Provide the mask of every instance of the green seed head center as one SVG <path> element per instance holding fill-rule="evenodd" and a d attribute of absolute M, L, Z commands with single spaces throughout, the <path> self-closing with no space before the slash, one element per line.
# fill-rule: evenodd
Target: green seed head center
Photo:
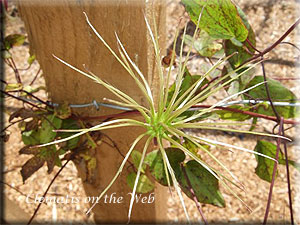
<path fill-rule="evenodd" d="M 166 130 L 164 126 L 166 123 L 165 119 L 165 115 L 160 115 L 159 117 L 156 113 L 154 116 L 150 118 L 148 130 L 149 135 L 154 136 L 152 137 L 157 137 L 157 136 L 161 137 L 165 134 Z"/>

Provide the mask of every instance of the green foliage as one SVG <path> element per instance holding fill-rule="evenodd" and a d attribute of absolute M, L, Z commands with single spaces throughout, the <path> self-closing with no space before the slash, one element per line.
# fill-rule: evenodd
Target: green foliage
<path fill-rule="evenodd" d="M 251 45 L 245 41 L 244 41 L 242 46 L 235 45 L 232 41 L 228 40 L 227 39 L 224 43 L 224 47 L 226 55 L 228 56 L 236 52 L 238 53 L 229 58 L 229 61 L 231 65 L 234 69 L 238 67 L 252 56 L 249 52 L 254 53 L 255 51 L 252 47 L 252 46 L 255 47 L 256 45 L 255 34 L 251 26 L 248 21 L 244 12 L 237 6 L 237 11 L 248 31 L 248 35 L 247 37 L 248 41 L 253 45 L 249 46 Z M 244 49 L 247 47 L 248 51 Z"/>
<path fill-rule="evenodd" d="M 79 127 L 76 121 L 70 118 L 66 118 L 68 119 L 63 119 L 62 122 L 61 128 L 63 129 L 70 130 L 74 130 L 79 129 Z M 62 149 L 66 150 L 70 149 L 71 150 L 77 147 L 79 142 L 79 137 L 71 139 L 67 141 L 66 141 L 65 145 L 61 145 Z M 57 134 L 57 138 L 66 138 L 71 136 L 73 134 L 69 132 L 58 132 Z"/>
<path fill-rule="evenodd" d="M 142 155 L 139 151 L 134 150 L 133 152 L 132 150 L 131 157 L 133 162 L 133 166 L 134 165 L 136 169 L 138 169 Z M 146 168 L 146 166 L 147 165 L 143 164 L 141 171 L 142 172 L 144 173 Z"/>
<path fill-rule="evenodd" d="M 256 155 L 257 165 L 255 172 L 260 178 L 266 181 L 271 182 L 272 178 L 273 170 L 275 163 L 273 160 L 263 157 Z M 274 158 L 275 158 L 277 146 L 269 142 L 263 141 L 258 141 L 256 146 L 255 147 L 255 151 L 256 151 L 260 153 L 265 154 Z M 282 158 L 282 155 L 280 151 L 279 154 L 280 152 L 279 158 L 283 159 Z M 276 173 L 276 177 L 278 173 L 278 171 L 277 170 Z"/>
<path fill-rule="evenodd" d="M 205 168 L 194 160 L 190 160 L 192 161 L 188 161 L 184 167 L 185 168 L 186 176 L 181 169 L 181 175 L 179 181 L 181 187 L 184 192 L 189 198 L 193 199 L 193 196 L 191 192 L 191 187 L 194 191 L 198 201 L 202 203 L 210 204 L 221 207 L 225 207 L 225 201 L 219 189 L 219 184 L 217 179 Z M 189 183 L 187 180 L 188 177 Z"/>
<path fill-rule="evenodd" d="M 253 117 L 252 116 L 238 112 L 235 112 L 227 110 L 216 110 L 215 112 L 220 118 L 221 119 L 225 120 L 240 121 L 244 121 L 249 119 Z M 236 105 L 234 105 L 227 108 L 235 109 L 243 111 L 250 111 L 252 107 L 247 107 Z"/>
<path fill-rule="evenodd" d="M 21 108 L 9 116 L 9 121 L 19 118 L 30 120 L 26 122 L 21 122 L 19 126 L 22 126 L 22 140 L 25 145 L 19 152 L 19 154 L 35 155 L 27 161 L 22 167 L 21 174 L 24 182 L 33 174 L 44 165 L 45 161 L 47 164 L 49 174 L 53 171 L 54 166 L 62 166 L 60 155 L 65 155 L 68 151 L 76 148 L 79 143 L 79 137 L 72 139 L 57 147 L 54 145 L 43 147 L 36 147 L 39 145 L 47 143 L 62 138 L 66 138 L 72 135 L 72 133 L 66 132 L 54 132 L 54 130 L 63 129 L 80 129 L 76 121 L 70 118 L 61 119 L 55 116 L 56 113 L 45 115 L 45 112 L 39 110 L 35 111 L 29 109 Z M 89 159 L 89 165 L 87 168 L 93 169 L 95 166 L 95 162 Z"/>
<path fill-rule="evenodd" d="M 168 185 L 167 178 L 165 171 L 163 159 L 161 152 L 158 150 L 154 150 L 146 155 L 144 162 L 145 164 L 149 166 L 149 170 L 150 172 L 156 180 L 156 181 L 165 186 L 167 186 Z M 180 163 L 184 161 L 185 157 L 185 155 L 181 150 L 174 148 L 166 148 L 165 150 L 171 165 L 176 174 L 180 169 Z"/>
<path fill-rule="evenodd" d="M 26 36 L 19 34 L 12 34 L 7 36 L 6 36 L 4 40 L 4 45 L 6 49 L 7 50 L 11 49 L 14 46 L 19 46 L 23 44 L 26 38 Z"/>
<path fill-rule="evenodd" d="M 229 0 L 212 0 L 208 1 L 202 0 L 182 0 L 182 2 L 185 6 L 186 10 L 188 13 L 192 21 L 197 25 L 200 14 L 202 12 L 200 20 L 199 27 L 207 32 L 211 37 L 219 39 L 230 39 L 239 42 L 244 42 L 248 35 L 248 31 L 241 18 L 239 14 L 235 5 Z"/>
<path fill-rule="evenodd" d="M 49 115 L 42 119 L 41 126 L 39 130 L 39 140 L 40 144 L 42 144 L 47 143 L 53 140 L 56 136 L 56 132 L 53 132 L 53 130 L 56 130 L 61 128 L 62 120 L 58 118 L 53 115 Z"/>
<path fill-rule="evenodd" d="M 139 180 L 137 186 L 136 192 L 139 193 L 147 193 L 152 192 L 155 186 L 154 185 L 146 175 L 142 174 L 141 174 L 139 178 Z M 136 173 L 130 173 L 127 177 L 127 183 L 129 186 L 129 187 L 133 189 L 136 177 L 137 176 Z"/>
<path fill-rule="evenodd" d="M 28 64 L 30 65 L 35 61 L 36 57 L 36 56 L 34 53 L 32 56 L 31 54 L 27 60 Z"/>
<path fill-rule="evenodd" d="M 266 181 L 271 182 L 272 178 L 272 175 L 275 163 L 273 160 L 257 155 L 255 155 L 257 162 L 257 166 L 255 170 L 255 173 L 262 179 Z M 265 141 L 257 141 L 257 143 L 255 147 L 255 151 L 271 157 L 275 159 L 276 157 L 276 153 L 277 147 L 275 144 Z M 279 151 L 278 159 L 278 163 L 285 166 L 286 162 L 284 156 L 283 157 L 282 151 Z M 288 160 L 288 163 L 293 166 L 295 166 L 293 167 L 299 171 L 300 171 L 300 164 L 292 160 Z M 278 175 L 278 171 L 276 171 L 276 176 Z"/>
<path fill-rule="evenodd" d="M 39 138 L 39 132 L 38 132 L 35 130 L 29 130 L 31 131 L 26 131 L 22 132 L 22 140 L 25 145 L 36 145 L 40 143 Z"/>
<path fill-rule="evenodd" d="M 279 82 L 275 80 L 269 79 L 267 79 L 267 82 L 271 99 L 275 102 L 287 102 L 292 103 L 296 102 L 297 98 L 294 93 L 284 86 Z M 247 95 L 245 95 L 245 99 L 249 99 L 248 95 L 249 96 L 253 99 L 258 100 L 268 100 L 266 89 L 264 85 L 261 85 L 247 92 Z M 285 118 L 292 118 L 296 116 L 296 112 L 297 108 L 296 107 L 288 106 L 275 106 L 276 110 L 280 116 L 284 117 Z M 257 107 L 257 108 L 256 112 L 262 114 L 267 115 L 274 116 L 274 113 L 270 105 L 262 104 Z M 264 81 L 264 80 L 263 76 L 255 76 L 248 85 L 248 87 L 254 86 L 256 84 Z"/>
<path fill-rule="evenodd" d="M 9 83 L 11 84 L 7 84 L 5 88 L 5 91 L 17 91 L 22 90 L 23 86 L 21 83 Z"/>
<path fill-rule="evenodd" d="M 193 38 L 187 34 L 184 40 L 186 44 L 187 44 L 194 47 L 198 52 L 201 55 L 207 57 L 211 57 L 221 50 L 223 46 L 215 40 L 218 40 L 208 35 L 208 33 L 203 30 L 201 30 L 201 31 L 198 38 L 193 42 Z"/>
<path fill-rule="evenodd" d="M 176 100 L 177 100 L 195 83 L 199 80 L 203 78 L 201 75 L 191 75 L 187 68 L 185 68 L 185 71 L 183 75 L 183 80 L 180 88 L 180 92 L 177 97 Z M 174 82 L 170 87 L 169 89 L 167 105 L 168 105 L 174 93 L 176 86 L 176 85 Z M 201 90 L 208 82 L 208 80 L 206 79 L 204 79 L 193 96 L 197 95 Z M 184 100 L 183 98 L 182 102 Z"/>
<path fill-rule="evenodd" d="M 65 119 L 70 117 L 71 115 L 71 110 L 70 106 L 66 103 L 62 103 L 64 104 L 60 104 L 58 107 L 57 106 L 54 110 L 56 116 L 61 119 Z"/>

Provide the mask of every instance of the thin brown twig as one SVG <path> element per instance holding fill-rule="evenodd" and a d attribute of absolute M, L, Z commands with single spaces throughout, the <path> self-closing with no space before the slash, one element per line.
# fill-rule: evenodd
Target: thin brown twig
<path fill-rule="evenodd" d="M 10 97 L 14 98 L 30 105 L 33 107 L 41 109 L 41 108 L 34 104 L 28 101 L 26 101 L 26 100 L 10 94 L 8 92 L 1 90 L 0 89 L 1 93 L 2 93 Z"/>
<path fill-rule="evenodd" d="M 48 186 L 42 197 L 44 199 L 48 192 L 50 188 L 56 179 L 62 171 L 71 160 L 71 158 L 67 160 L 55 175 Z M 27 224 L 28 225 L 30 225 L 32 221 L 37 213 L 43 201 L 40 201 L 38 205 L 30 219 Z"/>
<path fill-rule="evenodd" d="M 279 44 L 285 44 L 290 45 L 296 49 L 300 52 L 300 48 L 296 45 L 290 42 L 282 42 Z"/>
<path fill-rule="evenodd" d="M 30 86 L 33 85 L 33 84 L 38 76 L 41 70 L 41 67 L 40 67 L 32 81 L 31 80 Z"/>
<path fill-rule="evenodd" d="M 293 207 L 292 197 L 291 194 L 291 183 L 290 179 L 289 164 L 287 148 L 287 145 L 285 141 L 283 141 L 284 150 L 285 160 L 286 170 L 287 178 L 288 194 L 289 202 L 290 216 L 291 220 L 291 224 L 294 225 Z M 284 137 L 285 133 L 285 129 L 282 129 L 282 134 Z"/>
<path fill-rule="evenodd" d="M 22 192 L 18 189 L 7 183 L 1 180 L 0 181 L 0 182 L 4 184 L 14 190 L 21 194 L 21 195 L 26 197 L 27 198 L 32 199 L 30 200 L 35 200 L 35 199 L 29 196 Z M 43 203 L 47 205 L 46 201 L 45 203 L 44 201 Z"/>
<path fill-rule="evenodd" d="M 24 121 L 26 118 L 21 118 L 23 119 L 16 120 L 18 121 L 10 122 L 10 124 L 1 130 L 1 134 L 3 132 L 13 125 L 20 122 Z"/>
<path fill-rule="evenodd" d="M 19 166 L 14 166 L 13 168 L 5 170 L 2 172 L 3 174 L 15 171 L 15 170 L 20 168 L 23 166 L 21 165 L 17 165 Z"/>
<path fill-rule="evenodd" d="M 125 158 L 125 155 L 123 154 L 118 146 L 114 140 L 106 134 L 104 133 L 100 133 L 107 138 L 112 144 L 109 144 L 107 141 L 106 144 L 113 148 L 115 148 L 122 157 Z M 131 162 L 128 163 L 132 164 Z"/>
<path fill-rule="evenodd" d="M 14 71 L 16 77 L 16 81 L 19 83 L 23 83 L 22 82 L 19 71 L 18 72 L 18 68 L 17 68 L 15 63 L 12 57 L 10 59 L 12 67 L 11 67 Z"/>

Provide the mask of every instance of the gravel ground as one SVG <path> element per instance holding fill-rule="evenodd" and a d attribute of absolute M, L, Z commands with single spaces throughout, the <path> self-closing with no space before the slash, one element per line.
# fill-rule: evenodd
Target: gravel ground
<path fill-rule="evenodd" d="M 212 149 L 215 156 L 223 161 L 243 183 L 245 187 L 245 192 L 238 192 L 240 196 L 254 212 L 251 213 L 227 191 L 221 188 L 226 202 L 226 208 L 219 208 L 208 205 L 202 205 L 204 214 L 209 222 L 262 222 L 269 190 L 269 183 L 260 180 L 254 173 L 256 163 L 254 155 L 238 152 L 232 153 L 224 150 Z M 272 0 L 266 1 L 241 1 L 235 0 L 245 11 L 251 24 L 257 35 L 257 49 L 264 49 L 280 37 L 297 18 L 296 8 L 299 6 L 299 2 L 291 0 L 283 1 Z M 18 151 L 22 146 L 18 126 L 13 126 L 9 129 L 11 133 L 10 140 L 6 143 L 4 165 L 6 183 L 16 188 L 24 194 L 37 193 L 42 194 L 57 171 L 57 167 L 51 175 L 44 176 L 47 172 L 45 167 L 38 171 L 23 185 L 19 167 L 30 157 L 23 155 L 19 156 Z M 78 204 L 54 204 L 42 205 L 36 219 L 40 221 L 50 221 L 56 218 L 57 222 L 68 221 L 92 222 L 92 218 L 85 215 L 88 205 L 82 202 Z M 267 76 L 275 78 L 297 77 L 294 65 L 296 52 L 290 45 L 281 45 L 267 56 L 271 59 L 266 65 Z M 275 182 L 274 193 L 271 206 L 269 221 L 285 222 L 289 220 L 289 214 L 285 168 L 279 165 L 280 175 Z M 85 196 L 81 181 L 77 175 L 75 166 L 71 162 L 59 176 L 50 190 L 49 196 L 58 196 L 66 193 L 70 196 Z M 167 2 L 168 45 L 172 44 L 172 38 L 178 25 L 179 17 L 187 18 L 182 7 L 177 0 Z M 242 139 L 234 135 L 225 135 L 220 132 L 208 133 L 199 133 L 199 134 L 220 141 L 250 148 L 255 144 L 256 138 L 251 136 Z M 26 213 L 33 214 L 36 204 L 26 204 L 24 195 L 7 186 L 4 194 L 19 205 Z M 185 221 L 183 210 L 176 195 L 174 199 L 170 197 L 168 201 L 168 217 L 171 222 Z M 15 60 L 19 68 L 25 68 L 28 55 L 28 45 L 14 48 Z M 25 32 L 22 21 L 17 17 L 7 21 L 6 28 L 6 34 Z M 39 66 L 36 61 L 29 70 L 21 73 L 25 84 L 29 84 L 38 70 Z M 187 205 L 192 221 L 202 221 L 193 201 L 186 198 Z M 299 197 L 299 186 L 293 185 L 295 215 L 300 213 Z M 193 71 L 199 70 L 204 63 L 200 58 L 191 61 L 189 68 Z M 295 80 L 286 80 L 282 82 L 298 95 Z M 14 82 L 13 71 L 9 68 L 5 68 L 7 82 Z M 15 100 L 8 100 L 5 105 L 10 109 L 21 107 Z M 291 167 L 292 184 L 296 182 L 297 171 Z M 270 122 L 264 124 L 263 130 L 271 131 L 274 124 Z M 295 37 L 295 32 L 284 40 L 297 44 Z M 35 85 L 43 85 L 43 79 L 39 77 Z M 291 144 L 291 151 L 296 152 L 297 148 Z M 300 224 L 300 217 L 296 216 L 296 222 Z M 260 75 L 263 73 L 258 69 L 256 73 Z M 296 153 L 291 157 L 296 159 Z M 291 132 L 287 135 L 295 135 Z"/>

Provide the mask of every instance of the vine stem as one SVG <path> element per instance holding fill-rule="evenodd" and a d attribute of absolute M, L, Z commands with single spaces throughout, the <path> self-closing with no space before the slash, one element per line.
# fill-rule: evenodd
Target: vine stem
<path fill-rule="evenodd" d="M 116 118 L 120 117 L 133 116 L 137 116 L 141 114 L 136 110 L 132 110 L 132 111 L 121 112 L 121 113 L 107 115 L 97 116 L 86 117 L 74 115 L 70 116 L 74 119 L 87 121 L 90 120 L 105 120 L 107 121 Z M 245 111 L 233 108 L 227 107 L 217 106 L 216 109 L 219 109 L 234 112 L 252 116 L 255 117 L 261 118 L 277 122 L 277 118 L 273 116 L 269 116 L 249 111 Z M 34 104 L 18 97 L 10 94 L 7 92 L 0 90 L 2 93 L 7 95 L 11 97 L 29 104 L 30 105 L 37 108 L 41 109 L 41 108 Z M 300 124 L 300 122 L 293 120 L 287 119 L 283 119 L 283 123 L 286 124 L 291 124 L 295 125 Z M 210 105 L 195 105 L 191 107 L 194 108 L 209 108 L 212 106 Z M 44 104 L 49 105 L 46 102 Z"/>
<path fill-rule="evenodd" d="M 59 170 L 55 175 L 48 186 L 42 197 L 42 199 L 44 199 L 48 192 L 50 188 L 56 179 L 59 175 L 69 162 L 70 162 L 71 158 L 69 158 L 65 163 Z M 43 201 L 41 201 L 38 205 L 30 219 L 27 224 L 28 225 L 30 225 L 32 221 L 37 213 L 39 209 L 42 204 Z"/>
<path fill-rule="evenodd" d="M 294 24 L 282 35 L 279 39 L 270 46 L 258 54 L 257 54 L 250 58 L 240 65 L 240 67 L 246 63 L 252 61 L 261 57 L 272 50 L 284 40 L 294 29 L 298 26 L 300 22 L 300 18 L 298 18 Z"/>
<path fill-rule="evenodd" d="M 15 122 L 10 122 L 10 124 L 6 126 L 6 127 L 2 129 L 0 133 L 2 133 L 8 129 L 10 127 L 17 123 L 21 122 L 25 120 L 25 118 L 22 118 L 22 119 L 14 121 Z"/>
<path fill-rule="evenodd" d="M 275 155 L 276 162 L 275 160 L 273 170 L 272 177 L 268 198 L 267 205 L 264 218 L 263 224 L 265 225 L 267 222 L 268 217 L 270 209 L 271 202 L 272 198 L 272 194 L 275 181 L 275 178 L 277 170 L 279 154 L 280 150 L 281 138 L 279 137 L 278 136 L 277 140 L 276 157 Z M 282 135 L 283 127 L 283 119 L 281 116 L 280 121 L 279 130 L 278 135 Z"/>
<path fill-rule="evenodd" d="M 28 101 L 26 101 L 23 99 L 8 93 L 8 92 L 1 90 L 0 89 L 1 93 L 2 93 L 10 97 L 14 98 L 30 105 L 33 107 L 41 109 L 39 108 L 41 107 L 39 107 L 36 105 Z"/>
<path fill-rule="evenodd" d="M 261 64 L 263 75 L 264 81 L 265 81 L 264 85 L 265 87 L 268 100 L 270 103 L 270 105 L 277 119 L 277 123 L 280 123 L 281 119 L 280 116 L 277 111 L 273 103 L 270 93 L 269 87 L 267 82 L 267 78 L 265 68 L 264 61 L 263 61 L 264 59 L 262 55 L 261 59 L 261 61 L 262 59 Z"/>
<path fill-rule="evenodd" d="M 5 61 L 9 67 L 12 67 L 10 68 L 14 71 L 16 80 L 18 83 L 22 83 L 20 75 L 17 67 L 16 66 L 16 65 L 12 57 L 10 58 L 5 60 Z"/>
<path fill-rule="evenodd" d="M 33 85 L 33 84 L 38 76 L 41 70 L 41 69 L 40 67 L 36 74 L 34 78 L 32 80 L 30 84 L 30 86 Z"/>
<path fill-rule="evenodd" d="M 233 108 L 220 106 L 217 106 L 216 109 L 219 109 L 234 112 L 243 114 L 264 119 L 269 120 L 276 122 L 277 122 L 277 118 L 273 116 L 269 116 L 262 114 L 256 113 L 254 112 L 241 110 Z M 300 122 L 292 120 L 287 119 L 283 119 L 283 123 L 288 124 L 300 124 Z M 195 105 L 197 106 L 192 106 L 192 108 L 196 108 L 198 107 L 205 108 L 209 108 L 212 106 L 210 105 Z"/>
<path fill-rule="evenodd" d="M 285 141 L 283 141 L 284 150 L 285 160 L 286 167 L 287 181 L 288 190 L 289 204 L 290 212 L 291 224 L 294 225 L 293 208 L 292 198 L 291 193 L 291 185 L 290 181 L 289 164 L 287 149 L 287 146 Z M 283 128 L 282 130 L 282 134 L 284 137 L 285 133 L 285 131 Z"/>
<path fill-rule="evenodd" d="M 264 62 L 264 55 L 273 49 L 278 45 L 281 44 L 285 37 L 290 33 L 298 26 L 300 22 L 300 18 L 298 18 L 296 22 L 274 43 L 269 47 L 263 51 L 262 52 L 256 49 L 248 39 L 246 39 L 246 41 L 253 49 L 259 53 L 254 56 L 245 62 L 243 64 L 249 61 L 251 61 L 256 59 L 260 57 L 262 61 L 261 60 L 261 64 L 263 75 L 263 77 L 265 82 L 265 86 L 267 97 L 270 103 L 272 110 L 274 113 L 276 117 L 277 125 L 275 126 L 279 125 L 279 135 L 284 135 L 283 120 L 283 119 L 279 114 L 276 109 L 272 101 L 267 81 L 267 79 Z M 289 204 L 291 220 L 291 224 L 294 224 L 293 211 L 291 193 L 291 186 L 289 173 L 289 169 L 287 151 L 286 143 L 284 142 L 285 159 L 286 163 L 287 178 L 288 190 Z M 278 162 L 275 162 L 273 170 L 272 179 L 272 180 L 269 193 L 267 206 L 266 210 L 263 224 L 266 224 L 269 212 L 272 195 L 272 193 L 277 167 Z M 278 157 L 280 149 L 280 144 L 281 140 L 279 137 L 277 140 L 276 161 L 277 159 L 278 161 Z"/>
<path fill-rule="evenodd" d="M 130 111 L 128 111 L 120 113 L 108 115 L 99 116 L 89 117 L 85 117 L 77 116 L 73 115 L 72 117 L 75 119 L 86 120 L 99 120 L 104 119 L 108 120 L 121 117 L 130 116 L 137 116 L 141 114 L 138 111 L 134 110 Z M 219 109 L 234 112 L 252 116 L 255 117 L 256 117 L 277 122 L 277 118 L 273 116 L 269 116 L 253 112 L 249 111 L 245 111 L 233 108 L 220 106 L 217 106 L 216 109 Z M 293 120 L 287 119 L 283 119 L 283 123 L 286 124 L 294 124 L 292 125 L 300 124 L 300 122 Z M 195 105 L 191 107 L 194 108 L 209 108 L 212 106 L 210 105 Z"/>
<path fill-rule="evenodd" d="M 25 90 L 13 90 L 11 91 L 7 91 L 7 93 L 16 93 L 23 92 L 28 95 L 32 97 L 38 101 L 42 103 L 51 108 L 55 108 L 50 104 L 49 103 L 49 102 L 44 101 L 40 98 L 39 98 L 31 93 Z"/>
<path fill-rule="evenodd" d="M 27 195 L 18 189 L 14 187 L 8 183 L 4 182 L 5 181 L 0 180 L 0 182 L 4 184 L 4 185 L 8 185 L 7 186 L 21 194 L 22 196 L 27 197 L 32 200 L 36 200 L 35 199 Z M 47 205 L 47 203 L 45 202 L 43 203 Z"/>

